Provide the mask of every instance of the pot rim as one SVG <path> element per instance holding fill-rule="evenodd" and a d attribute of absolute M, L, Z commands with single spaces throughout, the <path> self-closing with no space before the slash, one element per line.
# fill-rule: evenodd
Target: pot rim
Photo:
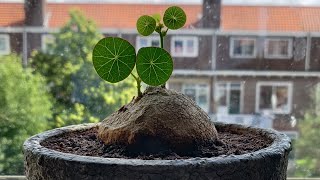
<path fill-rule="evenodd" d="M 43 132 L 35 135 L 31 137 L 24 142 L 23 147 L 24 152 L 29 151 L 33 153 L 41 156 L 45 156 L 56 159 L 58 158 L 67 161 L 74 161 L 86 163 L 105 164 L 111 165 L 109 164 L 140 166 L 150 165 L 155 166 L 166 166 L 170 165 L 179 166 L 183 166 L 193 164 L 213 163 L 216 164 L 231 164 L 236 161 L 244 161 L 249 159 L 251 160 L 264 158 L 270 156 L 283 156 L 284 151 L 291 151 L 291 139 L 286 135 L 282 133 L 276 131 L 272 129 L 263 129 L 254 127 L 235 124 L 228 124 L 220 122 L 214 122 L 214 124 L 217 128 L 221 127 L 225 127 L 237 129 L 245 129 L 251 132 L 257 132 L 267 136 L 273 139 L 273 143 L 269 146 L 260 150 L 245 154 L 239 155 L 224 155 L 216 157 L 205 158 L 195 157 L 187 159 L 165 160 L 151 160 L 135 159 L 113 158 L 107 158 L 88 156 L 84 156 L 73 154 L 60 152 L 55 150 L 49 149 L 45 147 L 40 145 L 40 143 L 50 137 L 73 131 L 88 129 L 99 126 L 99 123 L 94 123 L 75 125 L 68 126 L 54 129 Z"/>

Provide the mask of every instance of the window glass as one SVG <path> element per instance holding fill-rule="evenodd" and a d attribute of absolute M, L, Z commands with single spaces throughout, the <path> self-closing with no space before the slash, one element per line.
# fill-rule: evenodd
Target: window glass
<path fill-rule="evenodd" d="M 182 92 L 188 96 L 196 102 L 204 111 L 208 112 L 209 110 L 209 86 L 206 84 L 185 84 L 184 83 Z"/>
<path fill-rule="evenodd" d="M 289 90 L 291 86 L 287 85 L 281 85 L 281 83 L 279 84 L 271 85 L 264 85 L 258 86 L 260 94 L 259 95 L 259 111 L 268 111 L 276 113 L 289 113 L 290 111 L 290 107 L 289 98 L 291 98 L 289 92 Z"/>
<path fill-rule="evenodd" d="M 185 94 L 193 100 L 196 101 L 196 89 L 191 87 L 189 87 L 184 90 L 184 94 Z"/>
<path fill-rule="evenodd" d="M 280 58 L 288 58 L 290 57 L 292 53 L 291 51 L 292 47 L 292 43 L 291 39 L 267 39 L 266 42 L 266 58 L 273 58 L 271 57 Z"/>
<path fill-rule="evenodd" d="M 9 36 L 4 34 L 0 34 L 0 55 L 5 55 L 10 53 L 10 45 Z"/>
<path fill-rule="evenodd" d="M 139 43 L 141 48 L 142 47 L 147 47 L 148 45 L 148 40 L 145 38 L 140 38 Z"/>
<path fill-rule="evenodd" d="M 151 42 L 151 46 L 155 47 L 159 47 L 160 45 L 160 44 L 159 40 L 152 40 Z"/>
<path fill-rule="evenodd" d="M 178 54 L 182 54 L 183 52 L 183 41 L 179 40 L 175 40 L 177 41 L 174 41 L 174 52 Z"/>
<path fill-rule="evenodd" d="M 0 37 L 0 51 L 5 51 L 6 49 L 6 43 L 5 39 Z"/>
<path fill-rule="evenodd" d="M 241 109 L 241 94 L 242 96 L 241 88 L 241 84 L 239 83 L 232 83 L 229 82 L 225 83 L 218 83 L 217 86 L 216 98 L 218 102 L 218 104 L 217 113 L 222 114 L 239 114 Z"/>
<path fill-rule="evenodd" d="M 156 47 L 160 47 L 160 42 L 159 37 L 155 36 L 146 36 L 148 37 L 137 36 L 136 39 L 136 48 L 137 46 L 136 50 L 137 50 L 143 47 L 149 47 L 151 46 Z"/>
<path fill-rule="evenodd" d="M 187 46 L 186 44 L 187 48 L 187 52 L 193 53 L 195 51 L 194 42 L 193 40 L 187 40 Z"/>
<path fill-rule="evenodd" d="M 197 57 L 198 55 L 198 37 L 190 36 L 173 36 L 171 40 L 171 50 L 172 56 L 177 57 Z"/>
<path fill-rule="evenodd" d="M 232 52 L 232 54 L 231 55 L 235 57 L 251 57 L 255 55 L 255 39 L 239 38 L 233 38 L 235 39 L 231 39 L 231 43 L 232 47 L 231 46 Z"/>
<path fill-rule="evenodd" d="M 41 37 L 41 47 L 42 51 L 46 52 L 50 51 L 50 48 L 49 47 L 54 44 L 55 40 L 54 36 L 51 34 L 43 34 Z"/>

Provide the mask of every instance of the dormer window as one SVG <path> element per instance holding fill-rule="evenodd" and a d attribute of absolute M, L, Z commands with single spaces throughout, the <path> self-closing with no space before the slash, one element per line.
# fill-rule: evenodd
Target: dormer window
<path fill-rule="evenodd" d="M 256 40 L 255 38 L 241 37 L 234 37 L 230 39 L 230 57 L 235 58 L 255 58 L 256 56 Z"/>
<path fill-rule="evenodd" d="M 268 38 L 270 39 L 266 39 L 265 44 L 264 55 L 265 53 L 265 58 L 285 59 L 290 59 L 292 56 L 292 39 L 286 38 L 288 39 L 282 38 L 278 39 L 272 38 Z"/>
<path fill-rule="evenodd" d="M 160 41 L 159 37 L 155 36 L 151 36 L 147 37 L 137 36 L 136 41 L 136 49 L 138 50 L 143 47 L 151 47 L 149 46 L 156 47 L 160 47 Z"/>
<path fill-rule="evenodd" d="M 192 36 L 173 36 L 171 40 L 171 53 L 173 57 L 197 57 L 198 55 L 198 37 Z"/>

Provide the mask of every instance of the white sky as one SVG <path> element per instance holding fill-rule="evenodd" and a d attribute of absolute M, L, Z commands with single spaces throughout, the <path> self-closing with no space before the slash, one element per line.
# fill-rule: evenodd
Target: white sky
<path fill-rule="evenodd" d="M 300 6 L 298 5 L 307 6 L 311 6 L 315 5 L 320 6 L 320 0 L 222 0 L 223 4 L 248 5 L 285 5 Z M 156 4 L 167 3 L 172 3 L 176 4 L 180 3 L 189 4 L 198 4 L 202 3 L 202 0 L 46 0 L 49 2 L 91 2 L 95 3 L 99 2 L 124 3 L 152 3 Z M 25 0 L 0 0 L 0 2 L 22 2 Z"/>

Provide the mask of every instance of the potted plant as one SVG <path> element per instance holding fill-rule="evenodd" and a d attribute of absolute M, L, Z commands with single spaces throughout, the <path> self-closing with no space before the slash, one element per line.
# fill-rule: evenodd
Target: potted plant
<path fill-rule="evenodd" d="M 180 7 L 172 6 L 165 11 L 162 22 L 159 14 L 150 16 L 146 15 L 140 17 L 137 22 L 137 30 L 142 36 L 147 36 L 155 32 L 159 34 L 161 47 L 143 47 L 136 53 L 135 48 L 126 40 L 116 37 L 103 38 L 98 42 L 93 51 L 93 64 L 99 76 L 106 81 L 113 83 L 119 82 L 132 75 L 137 82 L 137 96 L 129 103 L 123 106 L 100 123 L 77 125 L 51 130 L 31 137 L 24 144 L 25 166 L 26 175 L 28 179 L 256 179 L 286 179 L 286 171 L 288 160 L 288 154 L 291 148 L 290 139 L 285 135 L 272 130 L 261 129 L 236 125 L 217 123 L 213 124 L 208 115 L 190 99 L 181 93 L 166 89 L 165 85 L 173 70 L 173 61 L 171 56 L 163 47 L 163 41 L 169 29 L 178 29 L 184 26 L 186 19 L 186 14 Z M 150 86 L 142 93 L 141 88 L 142 81 Z"/>

